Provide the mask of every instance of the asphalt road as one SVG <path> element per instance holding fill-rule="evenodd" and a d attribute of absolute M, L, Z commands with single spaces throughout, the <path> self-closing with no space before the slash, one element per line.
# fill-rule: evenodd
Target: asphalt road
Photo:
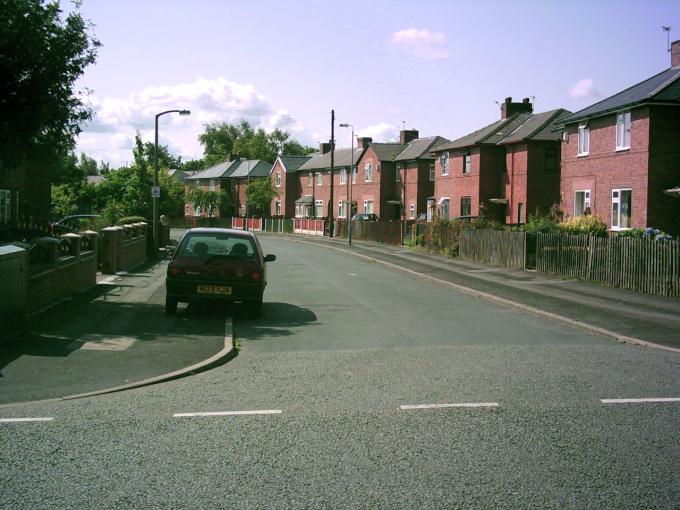
<path fill-rule="evenodd" d="M 262 239 L 266 251 L 279 257 L 271 266 L 263 320 L 234 316 L 234 334 L 243 349 L 228 365 L 184 379 L 132 391 L 68 402 L 2 408 L 0 418 L 44 418 L 50 421 L 0 423 L 0 508 L 680 508 L 680 401 L 613 403 L 602 399 L 680 398 L 680 357 L 676 354 L 633 347 L 458 294 L 449 288 L 324 248 L 269 237 Z M 189 413 L 215 413 L 257 411 L 262 414 L 196 416 Z"/>

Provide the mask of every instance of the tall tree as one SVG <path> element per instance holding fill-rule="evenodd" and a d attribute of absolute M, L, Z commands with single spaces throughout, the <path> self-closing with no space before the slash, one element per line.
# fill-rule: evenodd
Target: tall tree
<path fill-rule="evenodd" d="M 271 202 L 275 196 L 278 196 L 278 192 L 275 189 L 272 180 L 269 178 L 264 178 L 251 181 L 246 190 L 248 197 L 249 208 L 254 209 L 255 213 L 262 217 L 267 216 L 270 210 Z"/>
<path fill-rule="evenodd" d="M 30 0 L 2 0 L 0 22 L 0 141 L 0 169 L 11 168 L 29 161 L 45 164 L 53 164 L 75 147 L 75 137 L 80 131 L 82 123 L 91 118 L 92 112 L 83 99 L 83 94 L 75 90 L 75 83 L 88 65 L 94 63 L 100 43 L 92 34 L 92 25 L 81 17 L 77 7 L 63 19 L 58 1 Z"/>

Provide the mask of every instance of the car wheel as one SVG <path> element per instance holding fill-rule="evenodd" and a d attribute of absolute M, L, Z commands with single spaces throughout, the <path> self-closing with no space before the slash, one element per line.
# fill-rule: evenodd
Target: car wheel
<path fill-rule="evenodd" d="M 168 315 L 175 315 L 177 310 L 177 304 L 178 304 L 177 300 L 166 296 L 165 307 L 165 313 Z"/>

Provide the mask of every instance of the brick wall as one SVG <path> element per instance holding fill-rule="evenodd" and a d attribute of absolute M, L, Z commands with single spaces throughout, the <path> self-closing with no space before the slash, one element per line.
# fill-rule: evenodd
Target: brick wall
<path fill-rule="evenodd" d="M 561 170 L 560 201 L 565 217 L 574 216 L 574 191 L 591 189 L 591 213 L 602 217 L 608 226 L 611 227 L 611 189 L 622 188 L 630 188 L 632 192 L 632 227 L 645 227 L 648 223 L 647 212 L 650 111 L 648 107 L 632 109 L 630 150 L 616 151 L 616 114 L 591 119 L 588 124 L 590 129 L 590 141 L 589 154 L 585 156 L 578 156 L 578 124 L 567 126 L 568 140 L 561 144 Z"/>

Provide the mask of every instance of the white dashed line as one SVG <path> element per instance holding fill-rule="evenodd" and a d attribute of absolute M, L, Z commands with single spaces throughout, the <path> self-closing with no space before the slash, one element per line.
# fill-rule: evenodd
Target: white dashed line
<path fill-rule="evenodd" d="M 280 410 L 249 410 L 247 411 L 232 411 L 210 412 L 182 413 L 177 413 L 172 416 L 177 417 L 192 417 L 215 416 L 228 416 L 251 415 L 261 415 L 280 414 L 283 412 Z"/>
<path fill-rule="evenodd" d="M 614 404 L 637 403 L 661 403 L 676 402 L 680 403 L 680 398 L 629 398 L 625 399 L 601 399 L 602 404 Z"/>
<path fill-rule="evenodd" d="M 404 410 L 423 409 L 448 408 L 464 407 L 465 408 L 490 407 L 497 407 L 500 405 L 494 402 L 486 403 L 456 403 L 434 404 L 408 405 L 401 405 L 400 409 Z"/>
<path fill-rule="evenodd" d="M 54 417 L 37 417 L 33 418 L 0 418 L 0 423 L 7 423 L 28 422 L 45 422 L 54 420 Z"/>

